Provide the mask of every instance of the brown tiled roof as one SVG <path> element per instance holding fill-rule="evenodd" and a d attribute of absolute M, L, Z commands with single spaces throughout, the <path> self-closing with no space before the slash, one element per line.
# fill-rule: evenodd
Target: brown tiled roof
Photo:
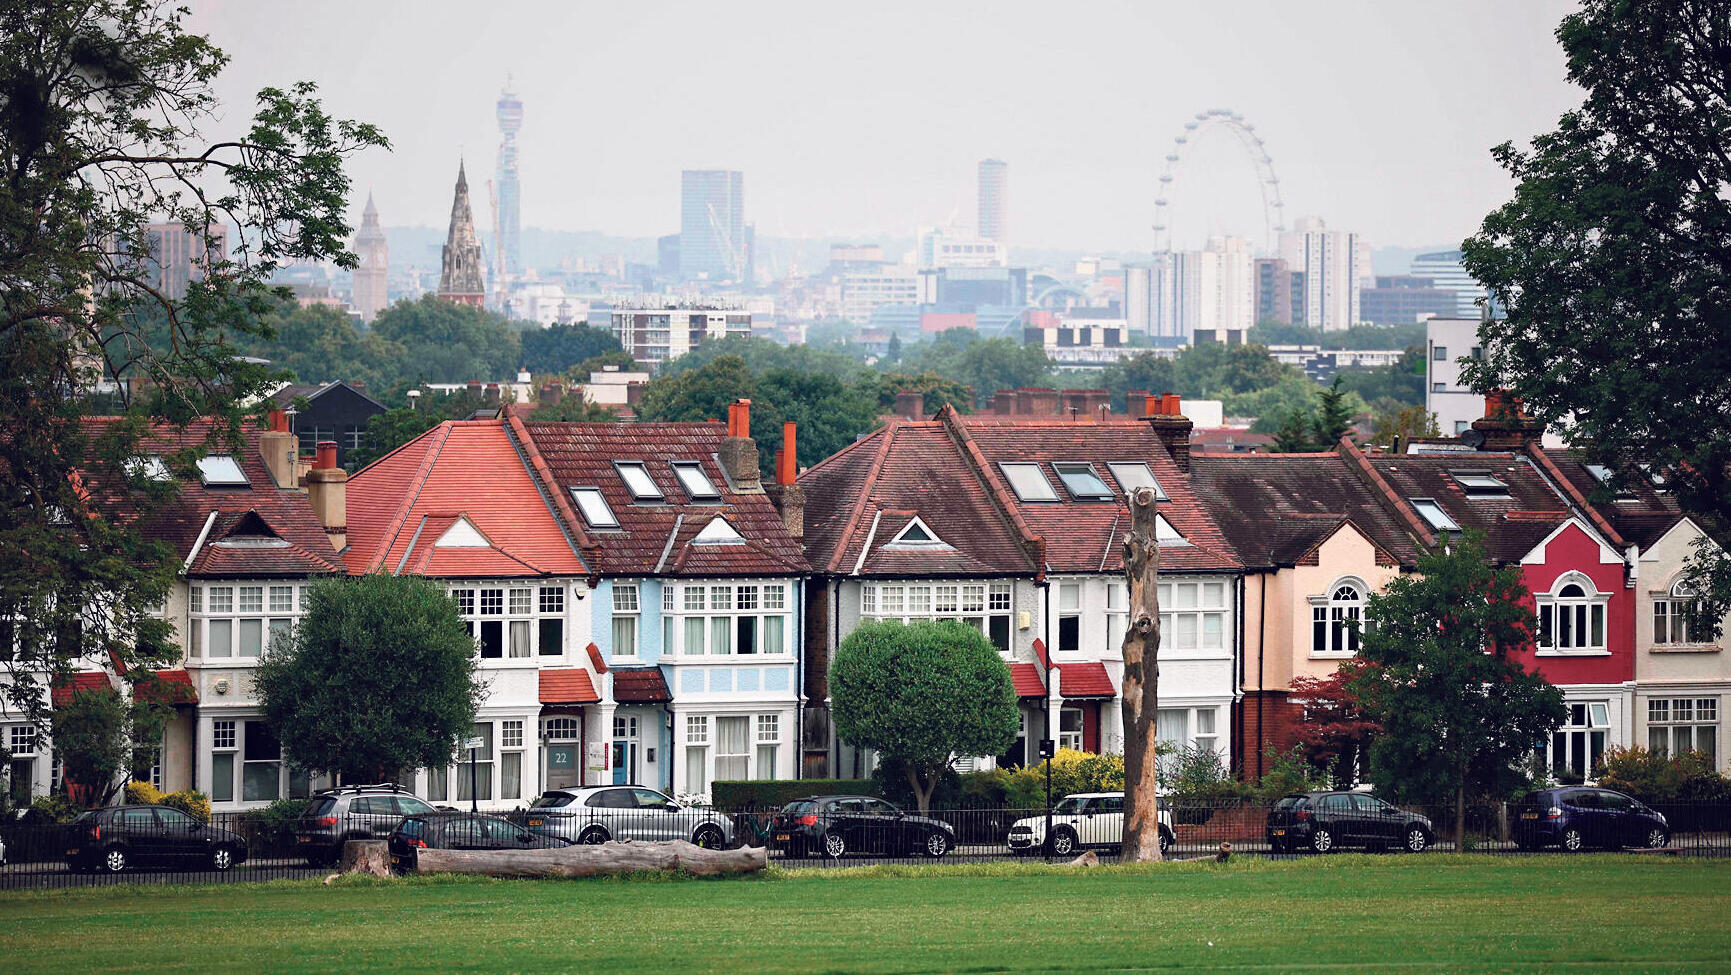
<path fill-rule="evenodd" d="M 1348 522 L 1396 563 L 1411 567 L 1420 552 L 1405 524 L 1394 516 L 1338 453 L 1303 454 L 1192 454 L 1192 486 L 1247 567 L 1269 568 L 1295 565 Z"/>
<path fill-rule="evenodd" d="M 1645 475 L 1637 472 L 1614 491 L 1599 483 L 1577 453 L 1566 449 L 1533 449 L 1533 453 L 1546 459 L 1561 480 L 1570 487 L 1578 503 L 1591 508 L 1610 523 L 1624 542 L 1646 549 L 1654 544 L 1668 531 L 1686 517 L 1671 494 L 1658 492 Z"/>
<path fill-rule="evenodd" d="M 659 667 L 614 669 L 613 695 L 616 702 L 624 704 L 642 704 L 665 703 L 673 699 L 663 674 Z"/>
<path fill-rule="evenodd" d="M 979 476 L 941 420 L 913 421 L 891 418 L 883 427 L 805 472 L 799 479 L 807 494 L 806 550 L 817 570 L 850 575 L 869 544 L 870 550 L 861 573 L 881 576 L 1032 575 L 1038 570 L 1014 525 L 992 500 L 989 485 Z M 943 543 L 943 547 L 884 548 L 916 514 Z"/>
<path fill-rule="evenodd" d="M 1527 456 L 1502 452 L 1479 452 L 1472 454 L 1369 454 L 1366 462 L 1398 499 L 1433 498 L 1463 529 L 1482 531 L 1491 557 L 1498 563 L 1515 563 L 1571 517 L 1562 498 L 1546 482 Z M 1468 494 L 1456 481 L 1450 471 L 1486 470 L 1509 486 L 1508 494 Z"/>
<path fill-rule="evenodd" d="M 627 423 L 523 422 L 528 451 L 543 460 L 561 500 L 575 487 L 598 487 L 620 523 L 619 530 L 596 530 L 581 526 L 593 543 L 591 569 L 609 575 L 759 576 L 804 574 L 810 570 L 800 546 L 788 533 L 780 513 L 766 494 L 738 492 L 724 475 L 718 457 L 725 428 L 713 423 Z M 613 465 L 615 461 L 641 461 L 665 498 L 661 503 L 636 503 Z M 721 494 L 719 502 L 691 501 L 679 483 L 670 461 L 696 461 Z M 724 518 L 744 539 L 744 544 L 708 544 L 693 540 L 716 517 Z"/>

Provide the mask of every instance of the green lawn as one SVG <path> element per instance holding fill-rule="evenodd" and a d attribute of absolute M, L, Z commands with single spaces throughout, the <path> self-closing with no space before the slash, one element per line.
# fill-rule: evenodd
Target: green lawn
<path fill-rule="evenodd" d="M 793 871 L 733 880 L 503 881 L 447 878 L 166 888 L 145 886 L 0 894 L 0 970 L 93 972 L 233 969 L 372 973 L 381 971 L 904 972 L 910 971 L 1287 969 L 1428 972 L 1590 971 L 1667 972 L 1731 971 L 1731 862 L 1612 855 L 1513 858 L 1427 855 L 1327 857 L 1288 862 L 1196 863 L 1084 870 L 1006 865 Z"/>

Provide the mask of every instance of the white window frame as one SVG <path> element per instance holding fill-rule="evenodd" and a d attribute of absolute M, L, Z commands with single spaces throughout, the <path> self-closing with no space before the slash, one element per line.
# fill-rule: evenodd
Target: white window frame
<path fill-rule="evenodd" d="M 1544 746 L 1541 760 L 1554 780 L 1559 767 L 1581 775 L 1583 781 L 1590 780 L 1594 764 L 1610 745 L 1609 702 L 1604 700 L 1566 702 L 1567 716 L 1564 724 L 1553 731 L 1550 741 Z"/>
<path fill-rule="evenodd" d="M 562 646 L 551 652 L 542 652 L 542 621 L 560 620 L 560 643 L 565 641 L 567 624 L 565 608 L 568 603 L 561 585 L 545 585 L 537 580 L 501 580 L 448 586 L 447 593 L 454 601 L 475 645 L 475 653 L 483 666 L 532 666 L 537 657 L 562 655 L 566 650 Z M 482 633 L 489 622 L 499 624 L 499 651 L 497 655 L 483 655 Z"/>
<path fill-rule="evenodd" d="M 664 582 L 663 599 L 665 653 L 674 657 L 724 659 L 781 659 L 795 653 L 792 616 L 793 582 L 783 579 L 746 578 L 682 583 Z M 780 650 L 769 650 L 772 632 L 779 634 Z M 749 635 L 755 650 L 742 650 L 743 638 Z M 703 646 L 693 649 L 690 637 L 699 634 Z M 716 649 L 724 631 L 727 644 L 725 651 Z"/>
<path fill-rule="evenodd" d="M 641 631 L 641 591 L 638 583 L 614 582 L 612 586 L 611 639 L 613 656 L 623 659 L 635 659 L 640 655 Z"/>
<path fill-rule="evenodd" d="M 1607 655 L 1609 593 L 1598 591 L 1592 579 L 1577 571 L 1563 573 L 1554 583 L 1550 592 L 1535 595 L 1538 624 L 1536 639 L 1537 653 L 1542 656 Z M 1564 596 L 1563 591 L 1572 586 L 1579 587 L 1583 593 L 1579 596 Z M 1568 644 L 1560 642 L 1567 630 Z"/>
<path fill-rule="evenodd" d="M 1159 583 L 1157 595 L 1161 616 L 1162 651 L 1186 654 L 1217 654 L 1228 650 L 1227 618 L 1229 594 L 1224 580 L 1175 577 Z"/>
<path fill-rule="evenodd" d="M 1364 612 L 1368 604 L 1369 587 L 1358 577 L 1343 577 L 1331 583 L 1325 593 L 1308 597 L 1311 609 L 1310 657 L 1314 659 L 1350 658 L 1356 655 L 1365 621 Z M 1349 625 L 1354 622 L 1360 624 L 1357 632 Z"/>
<path fill-rule="evenodd" d="M 1692 605 L 1699 601 L 1687 579 L 1679 579 L 1668 591 L 1655 595 L 1652 601 L 1651 620 L 1653 625 L 1652 642 L 1654 646 L 1677 647 L 1712 646 L 1714 641 L 1706 639 L 1691 639 L 1697 635 L 1689 632 L 1689 617 Z"/>
<path fill-rule="evenodd" d="M 194 662 L 229 666 L 255 664 L 274 641 L 291 639 L 304 609 L 304 584 L 279 580 L 224 579 L 189 584 L 188 611 L 187 657 Z M 258 627 L 258 653 L 243 653 L 242 632 L 250 627 Z M 225 647 L 221 653 L 216 652 L 218 639 Z"/>
<path fill-rule="evenodd" d="M 1719 697 L 1690 695 L 1647 699 L 1648 749 L 1656 754 L 1679 755 L 1686 751 L 1701 751 L 1717 763 L 1719 727 Z M 1675 746 L 1686 737 L 1692 741 L 1687 750 Z M 1704 740 L 1708 747 L 1699 747 Z"/>
<path fill-rule="evenodd" d="M 992 638 L 992 625 L 995 620 L 1001 622 L 1006 638 L 1000 652 L 1011 653 L 1014 647 L 1014 583 L 1006 580 L 938 580 L 930 582 L 868 582 L 861 585 L 859 606 L 862 620 L 910 623 L 919 620 L 953 619 L 977 626 L 988 639 Z M 955 588 L 958 602 L 954 611 L 940 609 L 940 589 Z"/>

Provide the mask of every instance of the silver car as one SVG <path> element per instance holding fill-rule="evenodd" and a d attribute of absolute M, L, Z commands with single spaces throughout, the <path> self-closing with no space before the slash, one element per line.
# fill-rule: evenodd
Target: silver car
<path fill-rule="evenodd" d="M 585 844 L 597 844 L 615 840 L 660 841 L 682 839 L 707 848 L 732 847 L 735 833 L 730 819 L 705 808 L 683 807 L 657 790 L 629 784 L 546 791 L 532 803 L 527 811 L 513 815 L 531 831 Z"/>

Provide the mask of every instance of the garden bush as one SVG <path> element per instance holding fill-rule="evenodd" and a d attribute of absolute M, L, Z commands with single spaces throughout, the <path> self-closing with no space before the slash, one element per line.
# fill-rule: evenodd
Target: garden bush
<path fill-rule="evenodd" d="M 124 801 L 128 804 L 161 805 L 165 794 L 148 781 L 135 781 L 128 782 L 124 794 Z"/>
<path fill-rule="evenodd" d="M 1054 800 L 1069 793 L 1112 791 L 1123 791 L 1125 781 L 1124 764 L 1122 755 L 1099 755 L 1068 749 L 1060 749 L 1055 757 L 1047 762 L 1018 769 L 1008 774 L 1005 793 L 1006 805 L 1013 808 L 1045 808 L 1046 766 L 1051 765 L 1051 794 Z"/>
<path fill-rule="evenodd" d="M 83 809 L 64 795 L 57 794 L 37 796 L 25 811 L 20 820 L 21 824 L 38 826 L 70 823 Z"/>
<path fill-rule="evenodd" d="M 1638 746 L 1629 748 L 1612 748 L 1605 752 L 1594 771 L 1598 785 L 1626 793 L 1649 804 L 1683 802 L 1718 803 L 1731 802 L 1731 781 L 1716 771 L 1712 757 L 1699 752 L 1690 752 L 1677 756 L 1669 756 Z"/>
<path fill-rule="evenodd" d="M 835 794 L 879 796 L 883 794 L 875 781 L 870 779 L 807 779 L 803 780 L 738 780 L 713 782 L 711 792 L 714 808 L 731 811 L 750 809 L 778 808 L 791 800 L 806 796 Z"/>
<path fill-rule="evenodd" d="M 178 809 L 198 820 L 206 823 L 210 822 L 211 808 L 209 796 L 193 789 L 179 792 L 164 794 L 158 805 Z"/>

